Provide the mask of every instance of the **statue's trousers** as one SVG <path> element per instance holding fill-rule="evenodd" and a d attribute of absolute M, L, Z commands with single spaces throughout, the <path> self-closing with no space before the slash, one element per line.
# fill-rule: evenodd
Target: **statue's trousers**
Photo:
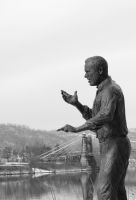
<path fill-rule="evenodd" d="M 97 192 L 98 200 L 127 200 L 127 197 L 125 187 L 125 178 L 129 161 L 129 159 L 131 148 L 129 139 L 126 137 L 118 137 L 114 138 L 109 138 L 104 141 L 105 142 L 100 143 L 100 147 L 101 161 L 100 169 L 97 181 Z"/>

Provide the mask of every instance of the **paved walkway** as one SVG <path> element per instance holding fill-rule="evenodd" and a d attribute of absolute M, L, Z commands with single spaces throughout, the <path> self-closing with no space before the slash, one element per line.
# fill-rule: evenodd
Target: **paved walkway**
<path fill-rule="evenodd" d="M 126 190 L 127 192 L 127 200 L 136 200 L 136 186 L 127 186 Z M 94 196 L 93 200 L 98 200 L 97 197 L 95 190 L 94 192 Z"/>
<path fill-rule="evenodd" d="M 128 200 L 136 200 L 136 186 L 127 186 L 127 194 Z"/>

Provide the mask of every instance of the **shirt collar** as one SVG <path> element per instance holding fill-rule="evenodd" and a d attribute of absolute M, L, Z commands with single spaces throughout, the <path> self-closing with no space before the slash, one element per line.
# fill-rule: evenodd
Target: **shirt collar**
<path fill-rule="evenodd" d="M 100 91 L 107 85 L 107 84 L 111 82 L 111 77 L 109 76 L 97 86 L 99 92 Z"/>

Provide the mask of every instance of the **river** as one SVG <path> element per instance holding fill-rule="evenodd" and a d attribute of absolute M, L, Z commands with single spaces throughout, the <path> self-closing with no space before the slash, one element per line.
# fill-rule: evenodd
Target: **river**
<path fill-rule="evenodd" d="M 39 175 L 16 177 L 0 177 L 0 199 L 3 200 L 97 200 L 95 189 L 95 184 L 97 176 L 97 175 L 98 174 L 93 171 L 90 172 L 74 173 L 55 174 Z M 132 170 L 133 171 L 128 171 L 126 178 L 126 184 L 127 192 L 129 195 L 129 200 L 135 200 L 136 188 L 136 171 Z"/>

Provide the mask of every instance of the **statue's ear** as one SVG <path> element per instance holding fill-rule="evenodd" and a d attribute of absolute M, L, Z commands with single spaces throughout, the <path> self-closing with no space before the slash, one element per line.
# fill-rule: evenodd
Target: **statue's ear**
<path fill-rule="evenodd" d="M 103 73 L 103 67 L 101 65 L 99 68 L 99 74 L 102 75 Z"/>

